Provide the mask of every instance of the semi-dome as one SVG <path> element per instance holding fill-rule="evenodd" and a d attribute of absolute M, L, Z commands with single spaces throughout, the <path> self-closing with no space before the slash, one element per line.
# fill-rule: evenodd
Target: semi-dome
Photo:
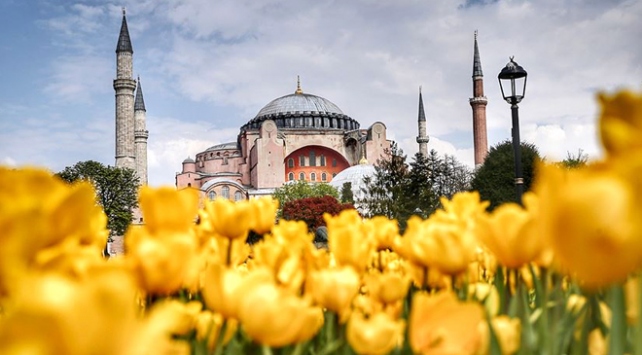
<path fill-rule="evenodd" d="M 359 128 L 359 123 L 343 113 L 341 109 L 335 104 L 329 100 L 323 97 L 303 92 L 299 84 L 295 93 L 283 96 L 273 100 L 262 108 L 253 119 L 240 128 L 242 131 L 251 130 L 258 130 L 263 122 L 267 120 L 273 120 L 279 129 L 302 129 L 331 130 L 335 129 L 346 130 L 353 130 Z"/>

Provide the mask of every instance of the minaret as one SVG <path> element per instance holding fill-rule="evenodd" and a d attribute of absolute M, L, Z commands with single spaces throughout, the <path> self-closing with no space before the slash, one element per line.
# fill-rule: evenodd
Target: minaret
<path fill-rule="evenodd" d="M 418 121 L 418 134 L 416 140 L 419 145 L 419 153 L 426 157 L 428 156 L 427 145 L 429 138 L 427 134 L 426 127 L 426 120 L 421 89 L 421 85 L 419 88 L 419 98 Z"/>
<path fill-rule="evenodd" d="M 147 148 L 148 132 L 146 129 L 146 112 L 141 85 L 140 78 L 139 76 L 138 80 L 135 98 L 134 109 L 134 133 L 135 155 L 136 172 L 140 180 L 141 185 L 147 185 L 148 181 L 147 172 Z"/>
<path fill-rule="evenodd" d="M 484 161 L 488 151 L 486 121 L 486 111 L 487 99 L 484 95 L 483 82 L 483 76 L 479 52 L 477 40 L 477 30 L 474 33 L 474 53 L 473 72 L 472 76 L 473 82 L 473 97 L 469 99 L 470 104 L 472 108 L 473 118 L 474 157 L 475 167 L 479 167 Z"/>
<path fill-rule="evenodd" d="M 132 169 L 136 169 L 134 139 L 134 91 L 136 87 L 136 82 L 133 78 L 133 51 L 129 35 L 124 8 L 123 9 L 123 18 L 116 50 L 117 72 L 116 78 L 113 83 L 115 94 L 116 109 L 115 113 L 116 122 L 115 147 L 116 145 L 115 164 L 118 167 L 123 167 Z"/>

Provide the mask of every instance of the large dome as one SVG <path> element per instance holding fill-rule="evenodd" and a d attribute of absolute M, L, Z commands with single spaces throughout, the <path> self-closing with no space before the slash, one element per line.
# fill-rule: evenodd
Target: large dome
<path fill-rule="evenodd" d="M 367 177 L 372 177 L 376 174 L 376 170 L 373 165 L 369 165 L 363 158 L 360 164 L 347 168 L 339 173 L 331 180 L 330 185 L 334 187 L 340 192 L 345 183 L 350 183 L 354 201 L 360 200 L 364 198 L 365 194 L 361 189 L 365 187 L 364 178 Z M 355 205 L 358 209 L 360 207 Z"/>
<path fill-rule="evenodd" d="M 307 112 L 322 114 L 335 114 L 344 115 L 337 105 L 322 97 L 310 94 L 298 93 L 288 95 L 283 96 L 272 101 L 261 109 L 255 117 L 259 117 L 274 114 L 281 114 L 302 112 L 301 113 Z"/>
<path fill-rule="evenodd" d="M 261 109 L 253 119 L 241 127 L 241 131 L 254 130 L 258 130 L 264 120 L 273 120 L 279 129 L 344 130 L 354 130 L 359 128 L 359 123 L 343 113 L 340 108 L 329 100 L 316 95 L 305 93 L 298 87 L 295 93 L 283 96 L 273 100 Z"/>

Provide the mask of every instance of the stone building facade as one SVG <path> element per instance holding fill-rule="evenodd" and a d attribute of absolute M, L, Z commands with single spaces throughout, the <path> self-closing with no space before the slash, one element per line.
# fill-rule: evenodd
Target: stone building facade
<path fill-rule="evenodd" d="M 195 155 L 195 159 L 189 157 L 183 161 L 181 172 L 176 175 L 176 188 L 194 187 L 199 189 L 210 199 L 221 197 L 237 200 L 262 195 L 268 195 L 288 181 L 302 180 L 312 182 L 330 182 L 339 172 L 358 163 L 362 157 L 375 161 L 382 157 L 390 146 L 386 133 L 386 126 L 380 121 L 363 130 L 357 121 L 343 113 L 339 107 L 325 98 L 303 92 L 299 82 L 294 93 L 277 98 L 262 108 L 257 115 L 241 127 L 236 141 L 213 146 Z"/>

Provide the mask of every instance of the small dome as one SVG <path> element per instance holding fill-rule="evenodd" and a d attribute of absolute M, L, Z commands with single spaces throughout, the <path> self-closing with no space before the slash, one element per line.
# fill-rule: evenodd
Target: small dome
<path fill-rule="evenodd" d="M 340 192 L 344 184 L 348 182 L 351 183 L 351 188 L 353 195 L 355 201 L 364 197 L 364 193 L 360 189 L 365 186 L 363 181 L 364 177 L 370 176 L 374 176 L 376 170 L 373 165 L 365 164 L 360 164 L 348 168 L 340 172 L 333 178 L 329 184 L 339 190 Z"/>
<path fill-rule="evenodd" d="M 195 163 L 195 162 L 192 158 L 188 156 L 183 162 L 183 164 L 188 163 Z"/>

